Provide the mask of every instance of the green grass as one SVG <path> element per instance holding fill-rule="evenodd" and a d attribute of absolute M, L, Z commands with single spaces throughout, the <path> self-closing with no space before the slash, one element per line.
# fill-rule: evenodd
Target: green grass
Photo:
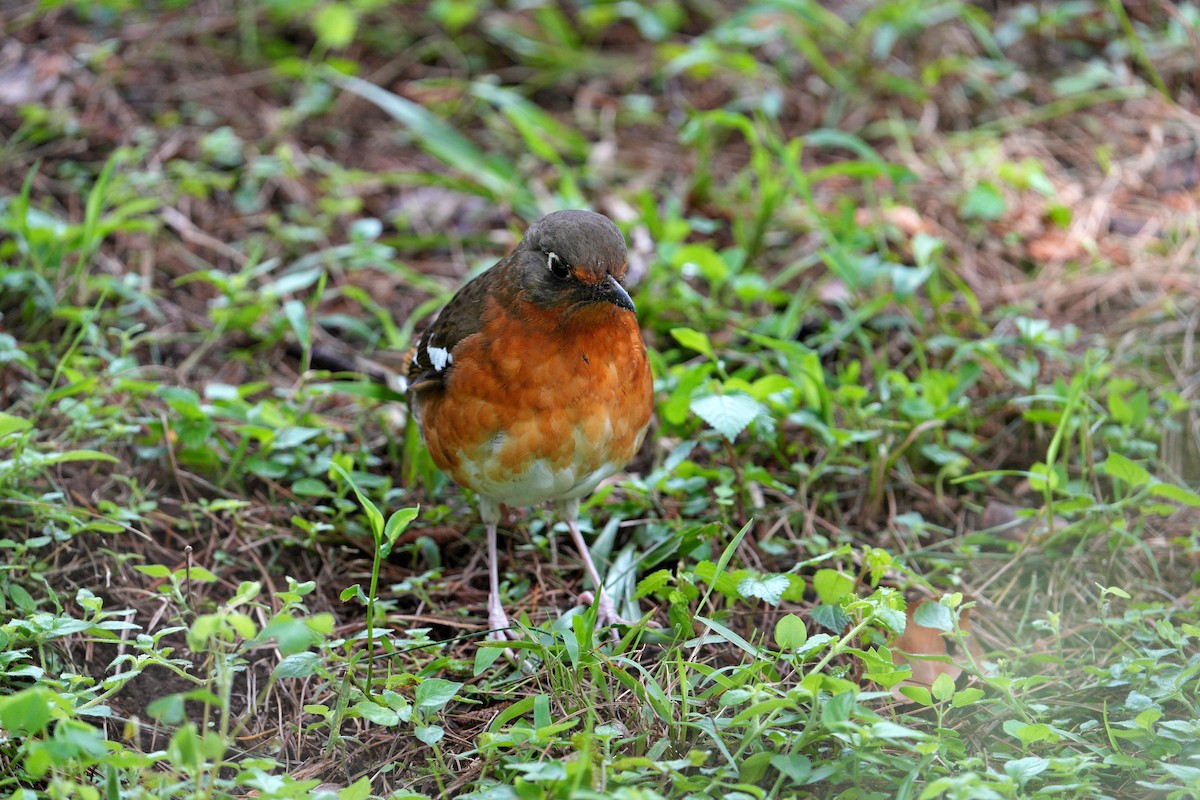
<path fill-rule="evenodd" d="M 1200 621 L 1193 298 L 1184 277 L 1195 271 L 1192 158 L 1196 5 L 1006 4 L 994 14 L 968 3 L 449 3 L 146 3 L 27 3 L 4 22 L 15 60 L 0 81 L 25 99 L 0 109 L 0 698 L 0 796 L 19 798 L 439 797 L 516 798 L 1187 798 L 1200 794 Z M 362 373 L 385 373 L 462 280 L 497 259 L 530 220 L 557 208 L 585 206 L 612 214 L 630 241 L 632 288 L 656 374 L 656 420 L 642 454 L 584 505 L 581 522 L 624 615 L 645 619 L 611 642 L 584 604 L 576 557 L 544 508 L 504 525 L 501 586 L 519 631 L 520 667 L 484 639 L 486 568 L 473 500 L 433 468 L 395 393 Z"/>

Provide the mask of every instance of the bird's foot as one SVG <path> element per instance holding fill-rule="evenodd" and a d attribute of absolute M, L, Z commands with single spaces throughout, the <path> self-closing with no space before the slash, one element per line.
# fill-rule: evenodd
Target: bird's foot
<path fill-rule="evenodd" d="M 512 628 L 510 621 L 500 605 L 489 602 L 488 615 L 488 627 L 487 640 L 500 642 L 507 641 L 515 641 L 518 637 Z M 511 663 L 520 665 L 526 671 L 529 665 L 527 660 L 520 658 L 511 648 L 505 647 L 502 652 L 503 656 Z"/>
<path fill-rule="evenodd" d="M 489 608 L 488 617 L 488 626 L 490 630 L 488 631 L 487 638 L 492 641 L 502 641 L 515 640 L 515 635 L 510 622 L 502 608 L 497 606 Z"/>

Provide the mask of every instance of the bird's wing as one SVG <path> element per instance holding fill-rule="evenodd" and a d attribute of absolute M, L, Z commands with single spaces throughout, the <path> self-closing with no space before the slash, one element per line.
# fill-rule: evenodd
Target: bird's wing
<path fill-rule="evenodd" d="M 442 388 L 454 365 L 455 347 L 464 339 L 480 330 L 483 323 L 485 303 L 492 294 L 497 277 L 508 259 L 506 258 L 463 286 L 446 305 L 434 321 L 424 332 L 410 353 L 407 374 L 410 391 L 420 392 Z"/>

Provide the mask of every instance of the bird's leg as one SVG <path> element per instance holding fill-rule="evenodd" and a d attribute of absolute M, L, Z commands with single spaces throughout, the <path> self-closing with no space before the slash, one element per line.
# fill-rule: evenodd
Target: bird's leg
<path fill-rule="evenodd" d="M 500 641 L 512 638 L 511 625 L 500 600 L 497 542 L 497 529 L 500 517 L 500 505 L 488 499 L 480 497 L 480 514 L 486 526 L 488 555 L 489 581 L 488 616 L 489 640 Z"/>
<path fill-rule="evenodd" d="M 583 560 L 585 568 L 596 589 L 597 614 L 598 622 L 601 626 L 618 624 L 631 625 L 636 621 L 623 618 L 617 613 L 616 607 L 610 595 L 605 591 L 589 549 L 577 525 L 579 499 L 559 501 L 557 508 L 560 517 L 567 525 L 575 545 Z M 586 595 L 581 595 L 581 601 L 591 603 L 591 598 Z M 613 633 L 614 639 L 620 639 L 619 635 L 614 628 Z"/>
<path fill-rule="evenodd" d="M 510 637 L 509 629 L 510 623 L 500 601 L 498 569 L 497 536 L 497 526 L 494 522 L 487 525 L 487 540 L 490 584 L 489 585 L 488 614 L 489 640 L 501 641 Z"/>
<path fill-rule="evenodd" d="M 599 625 L 632 624 L 632 621 L 626 620 L 618 615 L 613 601 L 608 593 L 604 589 L 588 547 L 584 540 L 575 520 L 568 519 L 567 524 L 573 540 L 583 560 L 585 568 L 595 587 L 598 596 L 597 603 L 597 615 Z"/>

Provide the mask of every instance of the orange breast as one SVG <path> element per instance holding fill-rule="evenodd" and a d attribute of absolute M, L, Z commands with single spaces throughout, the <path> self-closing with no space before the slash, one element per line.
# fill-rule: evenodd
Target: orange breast
<path fill-rule="evenodd" d="M 435 463 L 460 483 L 496 501 L 514 506 L 581 497 L 592 491 L 599 482 L 623 467 L 640 448 L 652 411 L 652 380 L 641 335 L 633 314 L 608 304 L 587 308 L 564 325 L 555 324 L 559 317 L 525 303 L 515 316 L 491 304 L 480 332 L 462 340 L 453 351 L 453 369 L 444 388 L 419 399 L 423 435 Z"/>

